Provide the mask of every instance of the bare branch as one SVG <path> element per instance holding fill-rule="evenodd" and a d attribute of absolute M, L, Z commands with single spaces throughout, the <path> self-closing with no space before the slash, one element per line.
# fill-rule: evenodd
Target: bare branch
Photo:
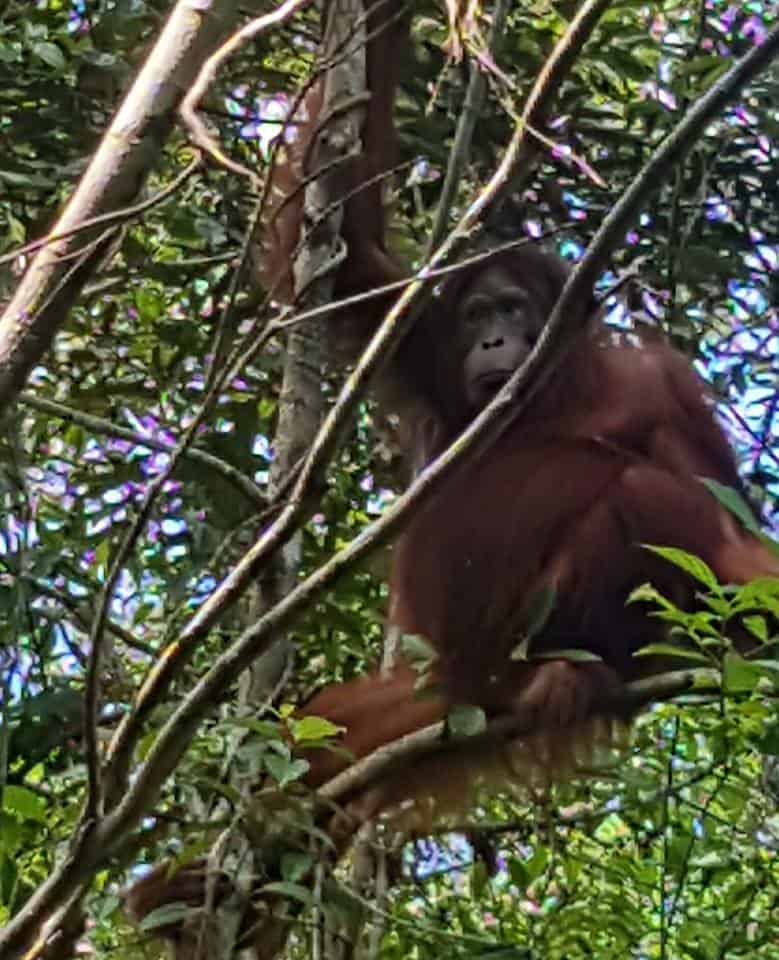
<path fill-rule="evenodd" d="M 312 0 L 287 0 L 269 13 L 254 19 L 234 33 L 221 47 L 208 57 L 181 103 L 179 112 L 196 145 L 210 156 L 220 165 L 255 183 L 258 179 L 255 173 L 227 156 L 210 135 L 202 119 L 197 113 L 197 108 L 202 98 L 215 79 L 219 68 L 244 45 L 272 26 L 282 24 L 310 4 Z"/>

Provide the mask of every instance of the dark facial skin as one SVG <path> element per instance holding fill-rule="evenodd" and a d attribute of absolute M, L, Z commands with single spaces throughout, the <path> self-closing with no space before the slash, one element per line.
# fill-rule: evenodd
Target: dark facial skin
<path fill-rule="evenodd" d="M 460 354 L 463 358 L 463 369 L 465 394 L 472 413 L 478 411 L 492 398 L 498 389 L 528 356 L 543 327 L 545 319 L 530 292 L 517 281 L 505 267 L 497 265 L 487 268 L 469 288 L 457 310 L 457 324 Z"/>

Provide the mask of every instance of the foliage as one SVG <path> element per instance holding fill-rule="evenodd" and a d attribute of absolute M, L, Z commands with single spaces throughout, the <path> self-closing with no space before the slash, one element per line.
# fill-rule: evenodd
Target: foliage
<path fill-rule="evenodd" d="M 150 444 L 173 445 L 202 402 L 220 360 L 256 323 L 261 297 L 245 275 L 231 310 L 224 310 L 253 203 L 240 179 L 211 167 L 124 227 L 111 258 L 85 291 L 28 389 L 60 406 L 60 416 L 23 401 L 7 418 L 0 445 L 0 720 L 0 923 L 16 912 L 62 854 L 83 804 L 86 775 L 82 739 L 84 674 L 96 599 L 151 481 L 163 474 L 170 456 Z M 676 557 L 699 579 L 708 611 L 691 618 L 647 588 L 634 599 L 652 603 L 708 665 L 724 664 L 725 696 L 697 690 L 682 702 L 658 705 L 641 720 L 627 755 L 603 776 L 535 797 L 485 799 L 464 831 L 404 849 L 401 876 L 384 906 L 381 957 L 426 957 L 673 958 L 776 957 L 779 736 L 775 716 L 778 662 L 770 644 L 779 602 L 774 586 L 722 589 L 695 559 Z M 752 495 L 770 529 L 779 530 L 776 428 L 778 217 L 776 170 L 778 74 L 768 72 L 707 132 L 690 156 L 657 191 L 599 285 L 603 293 L 632 269 L 624 294 L 634 322 L 660 324 L 698 363 L 728 406 L 723 409 Z M 612 4 L 564 88 L 541 164 L 511 200 L 512 217 L 497 230 L 538 235 L 554 229 L 561 252 L 573 259 L 676 120 L 776 18 L 768 3 Z M 0 256 L 40 237 L 77 179 L 170 6 L 158 0 L 7 0 L 0 5 Z M 186 455 L 166 482 L 110 604 L 111 644 L 102 686 L 101 733 L 110 736 L 154 660 L 237 561 L 265 523 L 259 504 L 226 472 Z M 245 800 L 233 785 L 266 774 L 288 791 L 305 769 L 298 747 L 328 742 L 334 731 L 324 723 L 295 721 L 285 705 L 258 718 L 239 716 L 228 704 L 203 726 L 153 814 L 91 888 L 84 953 L 128 960 L 159 955 L 120 915 L 118 891 L 130 871 L 171 851 L 184 863 L 207 851 L 218 833 L 243 817 Z M 467 83 L 467 67 L 443 61 L 444 19 L 436 6 L 419 4 L 413 61 L 405 71 L 398 115 L 404 168 L 395 199 L 393 243 L 410 261 L 420 256 L 430 229 Z M 258 170 L 266 166 L 273 108 L 310 66 L 315 19 L 307 12 L 284 31 L 263 37 L 228 65 L 210 96 L 208 118 L 229 154 Z M 299 659 L 283 699 L 295 702 L 316 684 L 357 674 L 378 655 L 385 590 L 379 563 L 351 571 L 293 627 Z M 490 174 L 528 91 L 574 5 L 526 1 L 512 6 L 453 219 Z M 328 473 L 324 497 L 303 532 L 301 575 L 318 568 L 381 511 L 399 485 L 382 423 L 365 403 L 354 436 Z M 267 493 L 277 419 L 283 346 L 275 341 L 222 391 L 195 444 Z M 233 609 L 198 649 L 175 694 L 154 713 L 141 755 L 178 700 L 254 615 L 248 601 Z M 147 189 L 150 196 L 171 183 L 192 157 L 181 131 L 174 133 Z M 766 655 L 751 663 L 728 647 L 728 623 L 740 611 Z M 284 861 L 278 895 L 310 894 L 302 854 L 295 849 Z M 28 258 L 0 263 L 0 301 L 7 299 Z M 611 295 L 606 304 L 611 322 L 626 323 L 626 309 Z M 305 926 L 290 949 L 310 956 Z M 133 439 L 116 438 L 110 423 L 132 431 Z M 90 414 L 109 424 L 81 423 L 77 415 Z"/>

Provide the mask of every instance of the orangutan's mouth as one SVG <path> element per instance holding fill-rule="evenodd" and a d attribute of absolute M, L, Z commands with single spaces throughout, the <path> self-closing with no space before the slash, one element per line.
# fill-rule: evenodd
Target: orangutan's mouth
<path fill-rule="evenodd" d="M 478 389 L 482 393 L 488 393 L 494 395 L 510 378 L 514 371 L 492 371 L 481 376 L 476 381 Z"/>

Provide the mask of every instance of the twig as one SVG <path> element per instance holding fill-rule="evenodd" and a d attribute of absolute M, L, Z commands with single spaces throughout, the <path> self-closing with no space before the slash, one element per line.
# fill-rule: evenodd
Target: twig
<path fill-rule="evenodd" d="M 117 222 L 129 220 L 138 216 L 162 202 L 178 190 L 180 186 L 201 167 L 201 159 L 198 157 L 193 161 L 167 186 L 152 196 L 138 203 L 88 218 L 68 229 L 54 232 L 0 256 L 0 265 L 36 251 L 45 246 L 59 242 L 87 229 L 105 224 L 112 225 Z"/>
<path fill-rule="evenodd" d="M 72 615 L 84 631 L 89 632 L 91 622 L 85 609 L 85 605 L 80 603 L 75 599 L 39 579 L 23 575 L 39 594 L 47 596 L 56 601 Z M 109 619 L 106 624 L 106 628 L 126 646 L 151 657 L 157 655 L 154 647 L 138 639 L 129 631 Z"/>
<path fill-rule="evenodd" d="M 254 19 L 231 35 L 229 39 L 207 58 L 192 86 L 181 102 L 179 112 L 184 123 L 188 128 L 195 144 L 225 168 L 253 182 L 258 180 L 256 173 L 226 155 L 210 135 L 203 121 L 197 113 L 199 103 L 214 80 L 221 65 L 245 44 L 272 26 L 283 23 L 309 4 L 312 0 L 286 0 L 278 7 L 269 13 Z"/>
<path fill-rule="evenodd" d="M 440 197 L 437 206 L 435 218 L 426 249 L 426 258 L 439 245 L 445 235 L 450 211 L 462 174 L 468 163 L 472 138 L 477 121 L 482 112 L 487 88 L 486 78 L 478 62 L 471 60 L 469 82 L 462 110 L 459 119 Z M 490 57 L 494 57 L 505 30 L 505 22 L 509 5 L 508 0 L 496 0 L 487 46 Z"/>

